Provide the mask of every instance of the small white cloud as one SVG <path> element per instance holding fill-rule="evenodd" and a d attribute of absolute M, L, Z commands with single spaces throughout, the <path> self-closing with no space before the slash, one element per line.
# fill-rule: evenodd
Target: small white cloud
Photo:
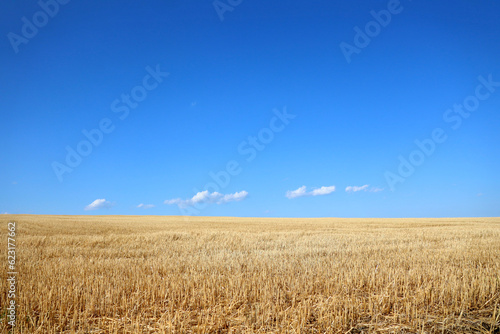
<path fill-rule="evenodd" d="M 483 196 L 483 193 L 478 193 L 477 195 L 478 197 Z"/>
<path fill-rule="evenodd" d="M 170 205 L 176 204 L 179 204 L 183 201 L 179 198 L 175 198 L 177 199 L 165 200 L 164 203 Z"/>
<path fill-rule="evenodd" d="M 7 212 L 3 212 L 0 214 L 10 214 Z"/>
<path fill-rule="evenodd" d="M 215 192 L 209 193 L 206 189 L 205 191 L 199 192 L 192 197 L 190 201 L 194 204 L 198 203 L 209 202 L 215 202 L 215 200 L 223 196 L 221 193 Z"/>
<path fill-rule="evenodd" d="M 305 196 L 313 196 L 326 195 L 331 193 L 335 191 L 335 186 L 322 186 L 321 188 L 315 189 L 307 193 L 306 186 L 302 186 L 295 190 L 286 192 L 285 196 L 290 199 Z"/>
<path fill-rule="evenodd" d="M 249 193 L 245 191 L 241 191 L 233 194 L 227 194 L 222 197 L 223 198 L 218 201 L 218 204 L 225 203 L 233 201 L 238 201 L 242 200 L 246 198 L 248 194 Z"/>
<path fill-rule="evenodd" d="M 304 196 L 306 196 L 306 186 L 302 186 L 295 190 L 291 191 L 287 191 L 286 193 L 286 197 L 290 199 L 299 197 Z"/>
<path fill-rule="evenodd" d="M 149 209 L 155 207 L 153 204 L 146 204 L 140 203 L 142 204 L 137 205 L 137 208 Z"/>
<path fill-rule="evenodd" d="M 164 201 L 165 204 L 172 205 L 177 205 L 181 208 L 192 206 L 199 203 L 206 203 L 211 204 L 213 203 L 218 204 L 222 204 L 234 201 L 240 201 L 244 199 L 248 196 L 248 192 L 244 191 L 236 192 L 232 194 L 223 194 L 216 192 L 208 193 L 210 191 L 207 190 L 196 193 L 192 198 L 183 200 L 179 198 L 167 200 Z"/>
<path fill-rule="evenodd" d="M 346 192 L 355 192 L 364 191 L 375 192 L 379 192 L 384 190 L 383 188 L 375 187 L 371 187 L 370 189 L 368 184 L 361 186 L 347 186 L 345 189 Z"/>
<path fill-rule="evenodd" d="M 111 208 L 114 204 L 104 199 L 97 199 L 83 209 L 87 211 L 91 210 L 104 209 L 104 208 L 107 209 Z"/>
<path fill-rule="evenodd" d="M 322 186 L 322 187 L 318 189 L 314 189 L 311 193 L 312 196 L 322 195 L 326 195 L 331 193 L 335 191 L 335 186 Z"/>
<path fill-rule="evenodd" d="M 351 192 L 366 191 L 368 189 L 369 185 L 364 185 L 362 186 L 350 186 L 346 187 L 345 191 L 347 192 Z"/>

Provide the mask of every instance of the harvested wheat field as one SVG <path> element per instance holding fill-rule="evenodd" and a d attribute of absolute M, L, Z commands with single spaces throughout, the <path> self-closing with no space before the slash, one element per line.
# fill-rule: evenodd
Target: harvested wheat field
<path fill-rule="evenodd" d="M 118 216 L 65 216 L 1 215 L 1 261 L 7 264 L 7 222 L 16 221 L 17 283 L 17 333 L 473 333 L 500 333 L 500 218 L 398 219 L 288 219 L 205 217 Z M 7 269 L 1 275 L 2 333 L 10 329 L 5 320 L 7 297 Z"/>

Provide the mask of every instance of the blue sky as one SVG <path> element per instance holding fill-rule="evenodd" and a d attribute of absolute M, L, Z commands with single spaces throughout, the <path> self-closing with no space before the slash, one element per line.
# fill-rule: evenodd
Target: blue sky
<path fill-rule="evenodd" d="M 255 0 L 187 1 L 41 1 L 2 2 L 0 14 L 1 43 L 0 116 L 0 213 L 198 215 L 280 217 L 424 217 L 500 215 L 500 24 L 500 3 L 491 1 L 298 1 L 274 2 Z"/>

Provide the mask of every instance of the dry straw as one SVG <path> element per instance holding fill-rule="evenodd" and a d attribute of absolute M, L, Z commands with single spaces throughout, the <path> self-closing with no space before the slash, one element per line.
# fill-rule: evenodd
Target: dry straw
<path fill-rule="evenodd" d="M 500 333 L 500 218 L 418 219 L 280 219 L 199 217 L 195 218 L 138 216 L 62 216 L 2 215 L 0 220 L 2 235 L 6 235 L 8 221 L 17 221 L 18 317 L 16 329 L 18 333 L 420 333 Z M 0 240 L 2 263 L 6 263 L 6 236 Z M 0 291 L 7 290 L 6 269 L 0 275 Z M 7 295 L 0 293 L 0 304 L 4 315 Z M 0 330 L 5 333 L 9 328 L 3 318 Z"/>

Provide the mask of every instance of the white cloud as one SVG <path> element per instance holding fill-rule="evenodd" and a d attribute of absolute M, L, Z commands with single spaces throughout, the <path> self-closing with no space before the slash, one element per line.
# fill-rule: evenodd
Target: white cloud
<path fill-rule="evenodd" d="M 306 186 L 302 186 L 295 190 L 291 191 L 287 191 L 286 193 L 286 197 L 290 199 L 298 197 L 305 196 L 307 195 L 306 190 Z"/>
<path fill-rule="evenodd" d="M 91 210 L 94 210 L 106 208 L 111 208 L 114 204 L 104 199 L 97 199 L 83 209 L 87 211 Z"/>
<path fill-rule="evenodd" d="M 210 204 L 214 203 L 218 204 L 222 204 L 234 201 L 240 201 L 244 199 L 248 196 L 248 192 L 244 191 L 236 192 L 232 194 L 223 194 L 216 192 L 209 193 L 209 191 L 205 190 L 194 195 L 192 198 L 183 200 L 179 198 L 167 200 L 164 201 L 165 204 L 172 205 L 177 205 L 181 208 L 192 206 L 199 203 L 206 203 Z"/>
<path fill-rule="evenodd" d="M 345 189 L 346 192 L 353 192 L 364 191 L 375 192 L 379 192 L 384 190 L 383 188 L 375 187 L 371 187 L 370 189 L 368 184 L 361 186 L 347 186 Z"/>
<path fill-rule="evenodd" d="M 238 201 L 242 200 L 246 198 L 248 194 L 248 192 L 244 191 L 240 191 L 242 192 L 237 192 L 233 194 L 227 194 L 220 200 L 218 204 L 225 203 L 233 201 Z"/>
<path fill-rule="evenodd" d="M 361 186 L 347 186 L 345 189 L 346 192 L 351 192 L 366 191 L 368 189 L 369 185 L 365 185 Z"/>
<path fill-rule="evenodd" d="M 169 205 L 178 204 L 179 204 L 183 201 L 179 198 L 176 199 L 166 200 L 165 199 L 164 203 Z"/>
<path fill-rule="evenodd" d="M 285 196 L 290 199 L 305 196 L 313 196 L 326 195 L 331 193 L 335 191 L 335 186 L 323 186 L 320 188 L 315 189 L 307 193 L 306 186 L 302 186 L 295 190 L 286 192 Z"/>
<path fill-rule="evenodd" d="M 312 196 L 322 195 L 326 195 L 331 193 L 335 191 L 335 186 L 322 186 L 322 187 L 318 189 L 314 189 L 311 193 Z"/>
<path fill-rule="evenodd" d="M 144 204 L 142 203 L 138 205 L 137 204 L 137 208 L 140 208 L 147 209 L 155 207 L 153 204 Z"/>

